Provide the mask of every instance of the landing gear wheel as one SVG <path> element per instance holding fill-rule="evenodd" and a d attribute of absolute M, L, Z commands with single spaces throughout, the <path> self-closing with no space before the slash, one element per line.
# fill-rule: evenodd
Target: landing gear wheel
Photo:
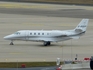
<path fill-rule="evenodd" d="M 44 42 L 44 46 L 46 46 L 52 44 L 48 41 L 49 42 Z"/>
<path fill-rule="evenodd" d="M 12 41 L 10 44 L 10 45 L 14 45 Z"/>
<path fill-rule="evenodd" d="M 44 42 L 44 46 L 47 46 L 48 45 L 47 42 Z"/>
<path fill-rule="evenodd" d="M 48 42 L 46 43 L 49 45 L 52 43 Z"/>

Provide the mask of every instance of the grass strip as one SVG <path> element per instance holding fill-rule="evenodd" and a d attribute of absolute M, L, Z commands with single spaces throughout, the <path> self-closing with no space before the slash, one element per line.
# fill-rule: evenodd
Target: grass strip
<path fill-rule="evenodd" d="M 26 68 L 31 67 L 43 67 L 52 66 L 56 66 L 56 62 L 0 62 L 0 68 L 22 68 L 22 65 L 25 65 Z M 62 63 L 61 62 L 61 64 L 62 64 Z"/>

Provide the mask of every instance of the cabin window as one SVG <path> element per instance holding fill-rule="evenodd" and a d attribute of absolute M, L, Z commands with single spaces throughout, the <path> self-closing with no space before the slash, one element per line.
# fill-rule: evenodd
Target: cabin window
<path fill-rule="evenodd" d="M 36 33 L 33 34 L 36 35 Z"/>
<path fill-rule="evenodd" d="M 46 34 L 49 35 L 49 33 Z"/>
<path fill-rule="evenodd" d="M 41 34 L 44 35 L 44 33 Z"/>
<path fill-rule="evenodd" d="M 29 34 L 32 35 L 32 33 Z"/>
<path fill-rule="evenodd" d="M 40 33 L 37 34 L 40 35 Z"/>

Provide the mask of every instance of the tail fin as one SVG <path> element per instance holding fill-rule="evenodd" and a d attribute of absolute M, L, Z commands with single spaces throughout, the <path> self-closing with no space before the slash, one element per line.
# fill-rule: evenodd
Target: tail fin
<path fill-rule="evenodd" d="M 75 32 L 81 33 L 79 32 L 85 32 L 88 24 L 89 19 L 82 19 L 80 23 L 79 23 L 75 29 Z"/>

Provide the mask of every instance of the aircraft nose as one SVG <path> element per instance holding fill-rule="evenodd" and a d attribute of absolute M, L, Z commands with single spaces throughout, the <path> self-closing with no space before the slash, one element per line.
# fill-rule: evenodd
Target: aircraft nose
<path fill-rule="evenodd" d="M 7 40 L 8 38 L 8 36 L 5 36 L 4 39 Z"/>
<path fill-rule="evenodd" d="M 10 35 L 4 37 L 5 40 L 9 40 L 10 39 Z"/>

